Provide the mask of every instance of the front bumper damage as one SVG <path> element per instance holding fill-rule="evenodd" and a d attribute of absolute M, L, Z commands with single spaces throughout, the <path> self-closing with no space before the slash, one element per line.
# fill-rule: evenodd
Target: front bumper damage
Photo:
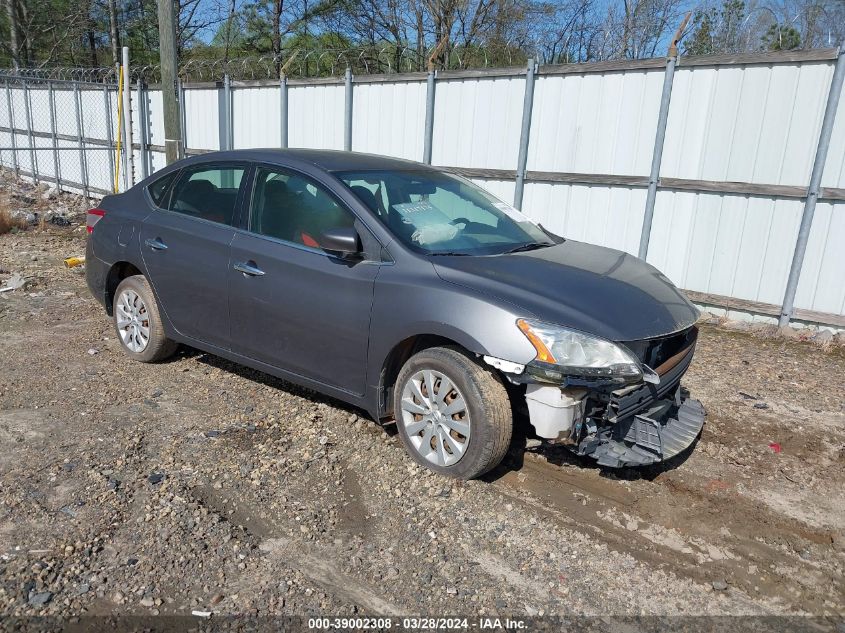
<path fill-rule="evenodd" d="M 600 465 L 611 468 L 652 464 L 672 458 L 690 446 L 701 432 L 705 419 L 705 409 L 699 401 L 692 399 L 680 383 L 692 360 L 698 331 L 694 328 L 660 339 L 629 345 L 648 367 L 654 366 L 655 379 L 625 386 L 599 381 L 564 381 L 561 385 L 533 381 L 524 373 L 519 381 L 525 384 L 525 396 L 530 420 L 538 436 L 549 442 L 567 446 L 576 453 L 596 459 Z"/>
<path fill-rule="evenodd" d="M 613 425 L 599 427 L 577 444 L 576 453 L 596 458 L 599 465 L 614 468 L 618 467 L 647 465 L 667 460 L 679 454 L 693 443 L 702 429 L 705 419 L 705 410 L 700 402 L 691 398 L 686 390 L 679 386 L 672 397 L 656 401 L 647 409 Z"/>

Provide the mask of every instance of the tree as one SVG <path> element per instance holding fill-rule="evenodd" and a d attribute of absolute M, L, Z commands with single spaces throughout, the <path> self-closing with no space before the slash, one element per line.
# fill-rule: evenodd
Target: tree
<path fill-rule="evenodd" d="M 118 23 L 117 12 L 115 0 L 107 0 L 109 20 L 109 37 L 112 55 L 112 64 L 116 66 L 121 63 L 120 42 L 120 37 Z"/>
<path fill-rule="evenodd" d="M 636 59 L 654 57 L 667 43 L 667 39 L 674 31 L 682 19 L 683 9 L 686 4 L 683 0 L 622 0 L 617 4 L 609 4 L 597 32 L 591 43 L 590 59 L 616 59 L 621 58 Z"/>
<path fill-rule="evenodd" d="M 776 51 L 797 49 L 801 47 L 801 34 L 791 25 L 787 25 L 773 24 L 762 38 L 762 45 L 765 50 Z"/>
<path fill-rule="evenodd" d="M 570 0 L 565 3 L 544 3 L 536 6 L 534 15 L 528 17 L 531 22 L 542 25 L 536 33 L 532 33 L 540 43 L 543 63 L 574 63 L 591 59 L 591 51 L 595 50 L 594 43 L 601 32 L 595 12 L 597 4 L 592 0 Z"/>
<path fill-rule="evenodd" d="M 703 55 L 719 53 L 735 53 L 744 49 L 745 41 L 743 34 L 746 12 L 744 0 L 726 0 L 720 8 L 712 7 L 698 9 L 693 18 L 693 33 L 685 45 L 684 50 L 685 55 Z"/>
<path fill-rule="evenodd" d="M 90 25 L 90 3 L 70 0 L 4 0 L 6 9 L 2 13 L 3 22 L 2 26 L 8 37 L 4 39 L 2 49 L 7 57 L 6 63 L 15 67 L 25 67 L 58 62 L 87 64 L 90 58 L 87 49 L 90 44 L 86 35 Z"/>
<path fill-rule="evenodd" d="M 9 41 L 9 50 L 13 66 L 16 70 L 20 65 L 20 61 L 19 57 L 20 53 L 19 30 L 17 0 L 5 0 L 6 15 L 8 19 Z"/>
<path fill-rule="evenodd" d="M 293 49 L 299 49 L 301 72 L 336 72 L 339 64 L 351 63 L 369 72 L 426 69 L 433 50 L 433 64 L 440 68 L 485 65 L 517 65 L 536 54 L 544 63 L 567 63 L 593 60 L 646 58 L 663 54 L 684 12 L 692 9 L 695 15 L 683 45 L 685 54 L 694 55 L 834 46 L 845 38 L 845 0 L 164 0 L 173 2 L 178 15 L 177 48 L 180 60 L 201 59 L 226 60 L 258 56 L 274 57 L 276 74 Z M 8 66 L 94 65 L 118 58 L 121 44 L 129 46 L 133 65 L 156 65 L 158 54 L 157 0 L 0 0 L 0 64 Z M 255 68 L 275 68 L 263 60 Z"/>

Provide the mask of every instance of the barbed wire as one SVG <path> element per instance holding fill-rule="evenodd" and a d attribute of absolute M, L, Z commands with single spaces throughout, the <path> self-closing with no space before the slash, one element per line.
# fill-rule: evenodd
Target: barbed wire
<path fill-rule="evenodd" d="M 386 46 L 310 50 L 295 48 L 283 51 L 277 55 L 260 55 L 221 59 L 191 57 L 183 61 L 178 70 L 179 78 L 187 82 L 217 81 L 228 75 L 231 79 L 242 80 L 278 79 L 282 72 L 289 77 L 325 77 L 342 75 L 347 67 L 359 74 L 403 73 L 427 70 L 429 60 L 435 48 L 422 48 Z M 435 67 L 441 70 L 457 70 L 522 64 L 536 51 L 537 46 L 526 46 L 525 42 L 505 42 L 496 46 L 472 47 L 456 46 L 436 56 Z M 0 75 L 5 80 L 16 78 L 24 79 L 102 83 L 116 83 L 117 67 L 80 67 L 44 66 L 35 68 L 0 69 Z M 160 63 L 131 66 L 130 81 L 159 82 L 161 77 Z"/>
<path fill-rule="evenodd" d="M 11 80 L 68 81 L 88 83 L 116 83 L 117 71 L 115 67 L 69 67 L 56 66 L 47 67 L 8 69 L 0 69 L 0 75 L 5 80 Z"/>

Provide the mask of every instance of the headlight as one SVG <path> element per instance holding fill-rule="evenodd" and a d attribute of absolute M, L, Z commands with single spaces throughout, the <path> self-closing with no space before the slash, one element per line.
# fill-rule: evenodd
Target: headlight
<path fill-rule="evenodd" d="M 537 353 L 536 360 L 551 365 L 562 375 L 575 375 L 598 378 L 603 377 L 619 377 L 628 380 L 642 378 L 642 370 L 637 360 L 623 348 L 609 341 L 550 324 L 532 320 L 519 319 L 516 324 L 533 345 Z"/>

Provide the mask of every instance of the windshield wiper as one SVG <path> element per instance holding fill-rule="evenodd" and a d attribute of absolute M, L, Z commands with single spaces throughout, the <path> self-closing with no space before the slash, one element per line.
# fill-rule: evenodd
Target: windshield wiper
<path fill-rule="evenodd" d="M 431 252 L 427 254 L 435 256 L 469 256 L 471 253 L 461 252 L 456 252 L 442 251 L 440 252 Z"/>
<path fill-rule="evenodd" d="M 506 251 L 502 254 L 507 254 L 534 250 L 547 247 L 555 245 L 553 243 L 549 243 L 531 242 L 529 243 L 523 244 L 512 249 Z"/>

